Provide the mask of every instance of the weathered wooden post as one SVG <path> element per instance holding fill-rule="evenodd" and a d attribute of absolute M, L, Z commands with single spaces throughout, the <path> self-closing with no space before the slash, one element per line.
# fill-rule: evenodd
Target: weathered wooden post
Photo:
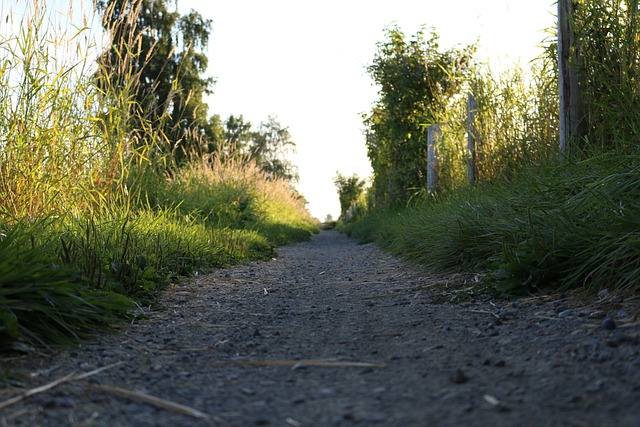
<path fill-rule="evenodd" d="M 475 98 L 471 92 L 469 92 L 467 102 L 467 134 L 468 138 L 467 145 L 468 155 L 467 159 L 468 179 L 470 184 L 473 185 L 476 183 L 477 179 L 476 150 L 476 135 L 477 137 L 475 122 L 475 112 L 477 108 L 477 104 Z"/>
<path fill-rule="evenodd" d="M 437 187 L 437 174 L 438 166 L 437 151 L 437 146 L 442 138 L 442 134 L 439 124 L 428 126 L 427 156 L 428 154 L 427 165 L 427 191 L 430 193 L 435 192 Z"/>
<path fill-rule="evenodd" d="M 581 60 L 575 38 L 575 32 L 573 27 L 574 5 L 573 0 L 558 0 L 558 33 L 559 107 L 560 112 L 559 129 L 559 142 L 561 152 L 566 154 L 570 152 L 571 141 L 576 141 L 582 137 L 582 105 L 577 71 Z"/>

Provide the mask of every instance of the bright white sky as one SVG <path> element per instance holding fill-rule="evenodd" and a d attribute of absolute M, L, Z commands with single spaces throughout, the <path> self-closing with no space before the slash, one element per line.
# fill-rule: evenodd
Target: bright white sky
<path fill-rule="evenodd" d="M 300 180 L 298 188 L 308 201 L 311 214 L 323 221 L 328 213 L 337 218 L 339 214 L 339 203 L 333 181 L 336 171 L 368 177 L 371 172 L 362 133 L 362 114 L 369 111 L 378 93 L 364 70 L 373 60 L 377 42 L 384 40 L 383 28 L 397 22 L 407 37 L 414 35 L 422 25 L 435 28 L 443 48 L 480 41 L 479 55 L 490 58 L 492 64 L 508 64 L 522 59 L 525 63 L 539 53 L 534 49 L 547 36 L 543 30 L 555 24 L 555 0 L 327 0 L 320 2 L 293 0 L 179 0 L 180 12 L 194 9 L 213 22 L 209 51 L 210 60 L 209 73 L 217 79 L 213 95 L 207 100 L 212 113 L 220 114 L 222 118 L 241 114 L 255 126 L 273 114 L 283 126 L 288 126 L 298 152 L 293 161 L 299 166 Z"/>
<path fill-rule="evenodd" d="M 208 52 L 210 60 L 208 74 L 216 78 L 213 95 L 207 99 L 211 114 L 219 114 L 224 121 L 229 115 L 242 115 L 256 127 L 271 114 L 284 126 L 288 127 L 298 151 L 293 160 L 299 167 L 300 180 L 298 188 L 308 201 L 311 214 L 323 221 L 329 213 L 336 219 L 339 214 L 339 203 L 333 180 L 337 170 L 346 175 L 357 174 L 365 179 L 371 173 L 362 131 L 362 113 L 368 113 L 377 97 L 377 90 L 364 70 L 373 60 L 377 42 L 384 41 L 383 29 L 393 23 L 398 24 L 408 38 L 414 35 L 422 25 L 435 28 L 443 48 L 480 42 L 478 57 L 487 58 L 493 66 L 529 61 L 540 52 L 535 47 L 548 36 L 543 30 L 555 25 L 556 0 L 327 0 L 320 2 L 297 0 L 177 0 L 181 14 L 193 9 L 213 22 Z M 49 10 L 57 10 L 60 17 L 69 17 L 69 4 L 74 4 L 75 19 L 82 15 L 82 0 L 45 0 Z M 0 14 L 4 21 L 7 11 L 18 12 L 33 0 L 0 0 Z M 88 24 L 99 25 L 97 20 Z"/>

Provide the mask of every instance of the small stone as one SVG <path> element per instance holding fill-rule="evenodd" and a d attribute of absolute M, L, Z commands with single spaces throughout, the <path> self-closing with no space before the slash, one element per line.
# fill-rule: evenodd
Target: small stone
<path fill-rule="evenodd" d="M 468 382 L 469 378 L 461 369 L 457 369 L 454 374 L 453 377 L 453 382 L 457 384 L 463 384 Z"/>
<path fill-rule="evenodd" d="M 563 318 L 568 318 L 573 316 L 573 311 L 568 309 L 567 310 L 561 311 L 558 315 L 558 317 Z"/>
<path fill-rule="evenodd" d="M 244 387 L 240 389 L 242 393 L 246 395 L 251 396 L 256 394 L 256 391 L 251 388 L 247 387 Z"/>
<path fill-rule="evenodd" d="M 76 402 L 74 398 L 70 397 L 62 397 L 58 399 L 57 400 L 57 404 L 62 408 L 73 408 L 76 406 Z"/>
<path fill-rule="evenodd" d="M 608 317 L 603 320 L 601 328 L 604 330 L 612 330 L 616 328 L 616 326 L 615 321 L 610 317 Z"/>
<path fill-rule="evenodd" d="M 343 415 L 343 419 L 349 421 L 354 421 L 356 419 L 354 414 L 350 412 L 348 412 Z"/>
<path fill-rule="evenodd" d="M 334 390 L 332 388 L 326 387 L 322 387 L 324 388 L 319 389 L 319 394 L 323 396 L 330 396 L 335 394 Z"/>

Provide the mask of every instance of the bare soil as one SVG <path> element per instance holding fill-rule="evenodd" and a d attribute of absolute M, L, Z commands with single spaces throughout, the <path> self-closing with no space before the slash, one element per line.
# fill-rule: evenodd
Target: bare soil
<path fill-rule="evenodd" d="M 361 245 L 334 231 L 326 231 L 307 242 L 281 248 L 275 260 L 233 267 L 193 278 L 168 290 L 163 299 L 164 310 L 151 312 L 149 319 L 120 327 L 120 334 L 101 336 L 77 349 L 59 349 L 40 356 L 3 357 L 0 362 L 29 383 L 24 388 L 0 389 L 0 426 L 508 426 L 640 426 L 640 326 L 637 321 L 638 301 L 605 294 L 587 301 L 566 295 L 537 296 L 510 302 L 480 296 L 463 303 L 443 302 L 465 286 L 461 277 L 437 276 L 410 266 L 370 245 Z"/>

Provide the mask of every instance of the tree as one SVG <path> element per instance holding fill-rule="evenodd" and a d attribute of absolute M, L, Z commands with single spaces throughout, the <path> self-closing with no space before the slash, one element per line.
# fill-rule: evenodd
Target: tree
<path fill-rule="evenodd" d="M 423 29 L 408 41 L 398 27 L 391 27 L 385 30 L 386 41 L 378 43 L 373 63 L 366 69 L 379 88 L 379 97 L 370 115 L 365 116 L 366 138 L 368 154 L 374 174 L 373 189 L 377 200 L 388 205 L 401 205 L 406 203 L 415 191 L 425 188 L 427 171 L 427 126 L 438 122 L 454 95 L 458 93 L 469 67 L 471 56 L 475 50 L 474 46 L 444 51 L 439 50 L 437 34 L 433 31 L 427 39 Z"/>
<path fill-rule="evenodd" d="M 261 123 L 258 131 L 253 134 L 253 138 L 249 148 L 251 158 L 272 178 L 279 178 L 291 181 L 297 181 L 298 177 L 296 166 L 291 161 L 287 159 L 288 155 L 294 153 L 296 144 L 292 140 L 288 128 L 284 127 L 273 117 L 269 116 L 267 120 Z"/>
<path fill-rule="evenodd" d="M 351 205 L 357 202 L 362 196 L 366 182 L 365 180 L 358 177 L 356 173 L 348 177 L 336 171 L 336 175 L 334 178 L 334 183 L 338 193 L 341 211 L 340 218 L 345 219 L 347 212 Z"/>
<path fill-rule="evenodd" d="M 203 95 L 210 94 L 214 79 L 201 77 L 208 65 L 208 58 L 204 53 L 208 40 L 212 21 L 203 19 L 195 10 L 183 16 L 167 7 L 169 0 L 98 0 L 97 7 L 102 16 L 102 24 L 111 37 L 111 44 L 99 58 L 99 71 L 96 76 L 98 88 L 117 87 L 129 78 L 135 75 L 136 84 L 132 91 L 134 109 L 130 126 L 133 131 L 146 128 L 150 125 L 165 137 L 167 145 L 165 151 L 173 153 L 178 160 L 193 152 L 202 152 L 210 148 L 203 140 L 218 132 L 212 128 L 216 123 L 207 119 L 207 106 L 203 101 Z"/>
<path fill-rule="evenodd" d="M 243 115 L 238 116 L 230 115 L 228 119 L 225 121 L 224 142 L 224 146 L 220 148 L 223 154 L 229 157 L 236 157 L 240 155 L 245 154 L 253 137 L 253 133 L 251 131 L 251 123 L 244 121 Z"/>

